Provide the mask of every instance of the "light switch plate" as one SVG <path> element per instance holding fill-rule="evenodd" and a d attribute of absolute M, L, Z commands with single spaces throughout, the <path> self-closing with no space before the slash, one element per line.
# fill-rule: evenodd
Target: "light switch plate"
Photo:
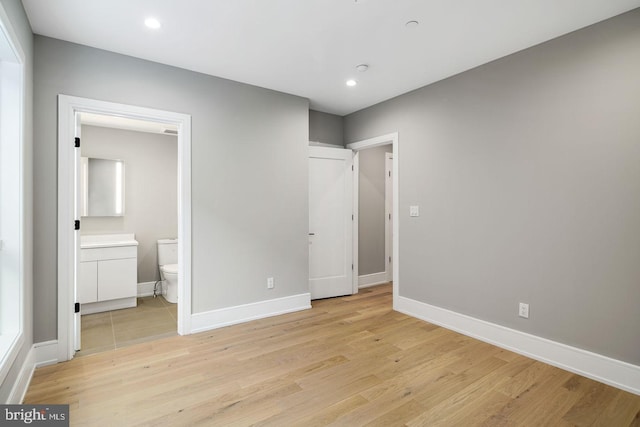
<path fill-rule="evenodd" d="M 410 207 L 410 217 L 418 217 L 419 215 L 419 206 L 417 205 L 413 205 L 411 206 Z"/>

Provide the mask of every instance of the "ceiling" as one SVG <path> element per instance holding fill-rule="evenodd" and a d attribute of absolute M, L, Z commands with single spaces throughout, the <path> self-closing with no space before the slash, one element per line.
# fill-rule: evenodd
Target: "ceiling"
<path fill-rule="evenodd" d="M 639 0 L 197 0 L 22 0 L 35 33 L 284 92 L 308 98 L 312 109 L 344 115 L 627 11 L 640 6 Z M 148 17 L 156 17 L 161 24 L 160 30 L 148 29 L 143 22 Z M 366 73 L 355 70 L 358 64 L 369 64 Z M 357 79 L 357 86 L 347 87 L 344 83 L 349 79 Z M 413 20 L 420 23 L 416 26 L 407 28 L 406 23 Z"/>
<path fill-rule="evenodd" d="M 173 135 L 177 134 L 178 130 L 176 125 L 150 121 L 134 119 L 123 117 L 83 112 L 80 115 L 80 124 L 87 125 L 105 127 L 143 132 Z"/>

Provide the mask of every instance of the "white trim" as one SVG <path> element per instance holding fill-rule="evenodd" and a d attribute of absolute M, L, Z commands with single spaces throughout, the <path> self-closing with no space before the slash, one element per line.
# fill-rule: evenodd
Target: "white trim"
<path fill-rule="evenodd" d="M 399 160 L 400 156 L 399 143 L 399 134 L 396 132 L 356 142 L 348 144 L 345 146 L 355 151 L 385 145 L 392 144 L 393 154 L 393 204 L 393 257 L 392 261 L 393 277 L 393 292 L 394 310 L 395 308 L 395 302 L 399 296 L 399 271 L 399 262 L 400 258 L 399 253 L 399 222 L 399 202 L 400 198 L 399 187 Z"/>
<path fill-rule="evenodd" d="M 144 297 L 151 296 L 153 295 L 156 282 L 154 281 L 150 281 L 152 282 L 142 282 L 137 284 L 137 297 Z M 161 285 L 161 281 L 158 285 L 161 291 L 158 295 L 162 294 L 162 289 Z"/>
<path fill-rule="evenodd" d="M 191 159 L 191 117 L 186 114 L 70 96 L 60 94 L 58 98 L 58 275 L 58 313 L 70 313 L 66 315 L 58 315 L 58 359 L 62 361 L 71 359 L 74 353 L 73 344 L 73 324 L 72 320 L 73 282 L 75 278 L 73 226 L 74 180 L 73 173 L 74 157 L 72 143 L 75 132 L 75 124 L 74 117 L 76 112 L 88 112 L 172 124 L 178 127 L 178 195 L 179 199 L 178 218 L 178 262 L 180 266 L 178 274 L 178 291 L 180 302 L 178 306 L 178 333 L 182 335 L 191 333 Z"/>
<path fill-rule="evenodd" d="M 36 343 L 32 346 L 35 353 L 35 366 L 36 368 L 53 364 L 58 363 L 58 340 L 51 340 L 44 342 Z"/>
<path fill-rule="evenodd" d="M 352 143 L 347 144 L 346 147 L 355 151 L 357 151 L 368 148 L 373 148 L 379 146 L 387 145 L 390 143 L 397 143 L 398 139 L 398 133 L 396 132 L 371 138 Z"/>
<path fill-rule="evenodd" d="M 192 315 L 192 332 L 195 333 L 223 327 L 244 322 L 303 310 L 311 308 L 310 297 L 310 293 L 301 294 L 225 308 L 196 314 Z"/>
<path fill-rule="evenodd" d="M 632 393 L 640 395 L 640 366 L 634 365 L 598 354 L 482 320 L 404 297 L 394 298 L 394 309 L 406 314 L 497 346 L 543 362 L 587 377 Z"/>
<path fill-rule="evenodd" d="M 5 304 L 0 306 L 0 384 L 2 384 L 10 370 L 16 362 L 17 355 L 22 351 L 25 344 L 25 328 L 26 316 L 33 310 L 26 310 L 25 249 L 28 245 L 25 239 L 25 177 L 24 140 L 25 100 L 25 84 L 26 80 L 25 55 L 16 32 L 2 4 L 0 4 L 0 30 L 3 40 L 3 49 L 7 56 L 0 58 L 0 66 L 3 70 L 0 74 L 0 103 L 6 107 L 8 103 L 12 108 L 0 108 L 0 149 L 2 153 L 0 160 L 1 179 L 9 186 L 0 189 L 2 196 L 0 212 L 0 233 L 6 226 L 0 243 L 7 259 L 18 269 L 15 276 L 6 281 L 7 277 L 0 278 L 0 293 Z M 5 274 L 0 270 L 0 276 Z"/>
<path fill-rule="evenodd" d="M 10 404 L 21 404 L 24 400 L 27 391 L 36 368 L 56 363 L 58 362 L 57 356 L 58 352 L 58 342 L 56 340 L 33 344 L 22 363 L 19 374 L 16 379 L 5 403 Z"/>
<path fill-rule="evenodd" d="M 22 364 L 22 366 L 5 403 L 10 404 L 21 404 L 23 401 L 27 391 L 35 369 L 36 359 L 35 350 L 33 346 L 32 346 Z"/>
<path fill-rule="evenodd" d="M 309 141 L 309 146 L 314 146 L 332 148 L 339 148 L 343 149 L 345 148 L 343 145 L 326 143 L 322 142 L 314 141 Z"/>
<path fill-rule="evenodd" d="M 385 235 L 385 248 L 384 261 L 386 277 L 386 281 L 393 281 L 393 222 L 395 219 L 393 215 L 393 174 L 387 173 L 393 171 L 393 153 L 386 152 L 385 155 Z M 389 213 L 390 218 L 386 217 Z"/>
<path fill-rule="evenodd" d="M 93 314 L 103 312 L 118 310 L 128 308 L 133 308 L 137 306 L 137 297 L 129 297 L 127 298 L 122 298 L 110 300 L 101 301 L 90 303 L 81 304 L 81 315 Z"/>
<path fill-rule="evenodd" d="M 386 283 L 388 283 L 387 276 L 387 272 L 381 272 L 377 273 L 370 274 L 358 276 L 358 286 L 360 289 Z"/>
<path fill-rule="evenodd" d="M 352 245 L 353 261 L 352 260 L 353 268 L 353 293 L 356 294 L 359 288 L 359 180 L 360 172 L 359 159 L 360 155 L 359 151 L 355 151 L 353 157 L 353 219 L 353 241 Z"/>

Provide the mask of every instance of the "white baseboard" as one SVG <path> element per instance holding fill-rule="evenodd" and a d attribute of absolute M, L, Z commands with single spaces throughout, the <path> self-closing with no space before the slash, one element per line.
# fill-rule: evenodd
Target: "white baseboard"
<path fill-rule="evenodd" d="M 103 301 L 91 303 L 81 304 L 81 313 L 82 315 L 122 309 L 136 307 L 137 305 L 137 297 L 131 297 L 129 298 L 124 298 L 112 300 Z"/>
<path fill-rule="evenodd" d="M 33 348 L 35 352 L 35 367 L 38 368 L 39 367 L 53 364 L 58 363 L 58 340 L 52 340 L 44 342 L 34 344 Z"/>
<path fill-rule="evenodd" d="M 23 363 L 17 378 L 10 393 L 7 404 L 22 404 L 27 391 L 35 369 L 42 366 L 53 364 L 58 362 L 58 340 L 53 340 L 32 345 Z"/>
<path fill-rule="evenodd" d="M 578 374 L 632 393 L 640 395 L 640 366 L 635 365 L 547 339 L 481 320 L 445 309 L 403 297 L 399 297 L 393 300 L 395 310 L 497 346 Z"/>
<path fill-rule="evenodd" d="M 137 297 L 143 297 L 152 296 L 156 282 L 154 281 L 152 282 L 146 282 L 138 283 L 137 286 Z M 160 282 L 158 285 L 158 289 L 161 291 L 162 290 Z"/>
<path fill-rule="evenodd" d="M 358 276 L 358 288 L 364 288 L 381 284 L 388 282 L 386 272 L 382 272 L 365 275 Z"/>
<path fill-rule="evenodd" d="M 191 318 L 191 333 L 195 333 L 258 319 L 307 309 L 311 308 L 310 297 L 310 293 L 305 293 L 286 297 L 263 301 L 199 313 L 193 314 Z"/>
<path fill-rule="evenodd" d="M 36 358 L 34 348 L 32 346 L 22 364 L 22 366 L 6 402 L 8 404 L 21 404 L 23 401 L 29 386 L 35 367 L 35 362 Z"/>

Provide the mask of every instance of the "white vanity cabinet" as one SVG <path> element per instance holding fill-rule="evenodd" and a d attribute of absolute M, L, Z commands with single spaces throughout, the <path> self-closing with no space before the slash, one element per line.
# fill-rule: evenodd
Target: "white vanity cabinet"
<path fill-rule="evenodd" d="M 105 236 L 83 236 L 81 243 L 80 260 L 78 272 L 78 297 L 81 304 L 81 313 L 86 314 L 136 306 L 137 288 L 137 241 L 133 240 L 133 235 L 109 235 Z"/>

